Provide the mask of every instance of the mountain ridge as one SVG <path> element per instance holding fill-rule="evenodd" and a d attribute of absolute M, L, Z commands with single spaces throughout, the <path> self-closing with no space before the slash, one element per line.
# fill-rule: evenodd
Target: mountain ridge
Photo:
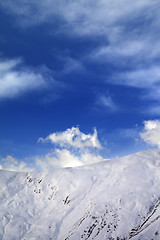
<path fill-rule="evenodd" d="M 49 170 L 50 171 L 22 173 L 0 170 L 0 200 L 1 204 L 0 217 L 1 224 L 0 231 L 0 239 L 7 240 L 17 239 L 30 240 L 42 239 L 45 240 L 70 240 L 87 239 L 104 240 L 137 239 L 143 240 L 160 239 L 160 217 L 160 153 L 160 149 L 150 149 L 120 158 L 113 159 L 98 163 L 80 167 Z"/>

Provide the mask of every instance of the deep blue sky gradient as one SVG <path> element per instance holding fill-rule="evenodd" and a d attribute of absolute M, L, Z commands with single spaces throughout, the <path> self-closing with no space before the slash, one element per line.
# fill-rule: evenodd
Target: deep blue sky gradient
<path fill-rule="evenodd" d="M 158 119 L 160 115 L 159 110 L 151 111 L 154 106 L 157 110 L 160 102 L 158 97 L 154 98 L 155 85 L 159 90 L 159 79 L 152 85 L 154 77 L 154 69 L 146 86 L 144 78 L 141 85 L 141 78 L 148 76 L 147 69 L 155 66 L 159 66 L 160 56 L 155 54 L 151 57 L 149 47 L 153 47 L 156 53 L 156 47 L 159 44 L 160 34 L 157 30 L 160 19 L 156 14 L 159 3 L 155 1 L 154 3 L 137 9 L 136 13 L 132 12 L 128 17 L 122 15 L 118 23 L 116 19 L 113 27 L 111 23 L 111 29 L 116 26 L 120 28 L 121 32 L 117 35 L 117 39 L 110 39 L 108 31 L 100 34 L 96 33 L 81 34 L 74 30 L 75 23 L 81 25 L 81 22 L 75 21 L 72 27 L 62 16 L 54 13 L 43 21 L 37 21 L 34 25 L 34 19 L 39 12 L 37 5 L 40 4 L 37 0 L 34 5 L 29 0 L 30 7 L 34 15 L 30 11 L 21 16 L 17 10 L 13 11 L 12 4 L 9 0 L 7 4 L 0 4 L 0 58 L 1 62 L 16 59 L 21 59 L 21 63 L 15 70 L 17 71 L 26 68 L 37 73 L 40 72 L 48 83 L 45 88 L 26 90 L 13 97 L 7 95 L 0 98 L 0 157 L 11 155 L 19 159 L 44 154 L 52 147 L 46 144 L 37 143 L 38 137 L 45 137 L 52 132 L 63 131 L 74 126 L 79 126 L 81 131 L 87 134 L 93 132 L 93 127 L 97 128 L 99 140 L 106 149 L 103 152 L 104 157 L 113 157 L 127 154 L 147 148 L 148 146 L 139 139 L 139 133 L 142 129 L 144 120 L 153 119 Z M 95 53 L 102 47 L 111 47 L 108 53 L 104 53 L 98 57 Z M 139 75 L 129 78 L 127 74 L 138 70 L 146 72 L 139 77 Z M 137 42 L 145 45 L 135 52 Z M 111 100 L 113 106 L 105 104 L 102 99 Z M 137 4 L 137 1 L 131 4 L 130 9 Z M 126 1 L 122 1 L 122 10 Z M 17 1 L 17 5 L 22 6 L 21 2 Z M 109 11 L 106 4 L 106 14 Z M 104 26 L 108 19 L 104 19 Z M 150 93 L 153 97 L 147 97 Z M 148 41 L 145 46 L 146 39 Z M 135 80 L 136 84 L 132 84 Z"/>

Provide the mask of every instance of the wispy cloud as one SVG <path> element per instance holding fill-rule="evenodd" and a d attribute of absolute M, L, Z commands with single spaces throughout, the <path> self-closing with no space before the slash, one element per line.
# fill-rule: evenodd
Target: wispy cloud
<path fill-rule="evenodd" d="M 152 65 L 154 66 L 139 68 L 137 66 L 137 69 L 129 71 L 125 71 L 122 73 L 117 73 L 113 76 L 111 77 L 109 81 L 111 81 L 113 85 L 114 84 L 132 87 L 136 88 L 141 90 L 141 94 L 137 97 L 143 102 L 147 101 L 147 108 L 141 109 L 141 113 L 149 114 L 152 115 L 156 115 L 160 113 L 159 110 L 160 110 L 159 106 L 160 102 L 160 73 L 159 66 L 155 65 L 156 66 Z"/>
<path fill-rule="evenodd" d="M 125 72 L 117 75 L 117 76 L 115 75 L 113 80 L 112 83 L 120 84 L 140 88 L 148 89 L 148 88 L 157 86 L 160 80 L 160 70 L 158 66 L 153 66 L 146 68 L 142 68 L 131 71 Z"/>
<path fill-rule="evenodd" d="M 144 112 L 144 113 L 148 113 L 148 111 L 150 115 L 154 115 L 155 117 L 155 115 L 159 116 L 160 112 L 160 104 L 159 104 L 156 102 L 155 104 L 151 104 L 148 108 L 149 109 L 145 109 Z"/>
<path fill-rule="evenodd" d="M 118 111 L 118 107 L 113 100 L 108 94 L 107 96 L 105 95 L 102 94 L 98 95 L 98 96 L 95 103 L 95 109 L 98 110 L 104 110 L 113 112 Z"/>
<path fill-rule="evenodd" d="M 26 68 L 20 67 L 20 66 L 22 62 L 21 59 L 13 59 L 15 60 L 10 60 L 0 61 L 0 98 L 12 98 L 22 94 L 22 93 L 46 86 L 46 83 L 43 77 L 40 73 L 37 73 L 30 69 L 25 67 Z"/>
<path fill-rule="evenodd" d="M 75 72 L 79 72 L 81 73 L 85 71 L 85 69 L 81 61 L 70 57 L 68 56 L 66 57 L 63 58 L 64 63 L 65 61 L 64 68 L 62 71 L 63 74 L 69 74 Z"/>
<path fill-rule="evenodd" d="M 27 92 L 39 90 L 43 89 L 47 89 L 47 88 L 49 84 L 56 85 L 56 81 L 50 76 L 49 75 L 49 69 L 48 71 L 46 67 L 41 67 L 37 69 L 34 69 L 28 66 L 25 66 L 23 61 L 21 60 L 23 59 L 17 58 L 19 59 L 14 59 L 0 60 L 0 99 L 11 98 L 13 98 L 21 95 Z"/>
<path fill-rule="evenodd" d="M 108 1 L 102 0 L 91 2 L 86 2 L 85 0 L 81 0 L 77 2 L 71 1 L 63 1 L 53 0 L 55 1 L 46 0 L 45 2 L 41 0 L 31 1 L 26 1 L 28 2 L 18 0 L 16 6 L 10 1 L 6 2 L 1 2 L 1 6 L 21 19 L 21 24 L 25 24 L 30 26 L 44 22 L 55 22 L 55 17 L 59 18 L 64 21 L 63 27 L 67 28 L 67 30 L 70 29 L 78 34 L 85 35 L 83 34 L 95 35 L 99 34 L 104 35 L 108 34 L 112 29 L 116 32 L 117 27 L 113 28 L 115 26 L 123 24 L 126 19 L 136 18 L 143 10 L 145 17 L 147 13 L 151 13 L 146 11 L 155 9 L 159 5 L 157 1 L 149 2 L 142 0 L 141 2 L 137 0 L 131 3 L 125 0 L 119 2 L 118 0 L 114 1 Z M 64 32 L 64 28 L 62 29 Z"/>
<path fill-rule="evenodd" d="M 77 59 L 69 58 L 64 67 L 64 73 L 70 73 L 76 70 L 82 71 L 86 67 L 84 61 L 93 61 L 97 64 L 103 64 L 108 70 L 108 65 L 115 70 L 110 73 L 103 71 L 103 79 L 105 78 L 107 83 L 112 84 L 119 84 L 132 87 L 140 88 L 145 90 L 142 95 L 142 99 L 146 98 L 157 101 L 154 105 L 158 106 L 160 102 L 159 93 L 160 89 L 159 84 L 160 73 L 159 68 L 160 45 L 159 41 L 160 37 L 159 28 L 159 11 L 160 3 L 156 1 L 137 0 L 130 2 L 126 0 L 119 1 L 117 0 L 113 1 L 109 0 L 89 1 L 81 0 L 76 2 L 72 1 L 46 0 L 45 2 L 41 0 L 30 1 L 17 0 L 16 5 L 11 1 L 1 1 L 0 5 L 7 11 L 17 17 L 17 24 L 19 23 L 24 27 L 28 27 L 49 22 L 51 26 L 58 22 L 58 28 L 54 30 L 58 33 L 63 33 L 64 36 L 68 35 L 71 37 L 80 36 L 83 38 L 87 37 L 91 40 L 98 37 L 102 40 L 88 50 L 84 52 L 80 63 Z M 148 113 L 154 113 L 153 109 L 148 109 Z"/>

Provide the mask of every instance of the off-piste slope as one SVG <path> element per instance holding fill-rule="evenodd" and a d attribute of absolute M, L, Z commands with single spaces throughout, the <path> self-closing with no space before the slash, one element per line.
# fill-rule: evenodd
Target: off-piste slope
<path fill-rule="evenodd" d="M 160 239 L 160 150 L 152 149 L 121 158 L 107 161 L 92 165 L 74 168 L 58 169 L 43 172 L 21 173 L 5 171 L 0 171 L 0 239 L 7 240 L 16 240 L 20 239 L 25 240 L 36 240 L 40 239 L 45 240 L 68 240 L 91 239 L 99 240 L 110 239 L 135 239 L 149 239 Z"/>

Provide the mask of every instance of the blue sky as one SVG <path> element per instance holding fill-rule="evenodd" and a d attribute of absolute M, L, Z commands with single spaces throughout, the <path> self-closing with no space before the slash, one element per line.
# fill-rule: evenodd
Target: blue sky
<path fill-rule="evenodd" d="M 35 159 L 40 159 L 47 165 L 50 154 L 57 156 L 57 149 L 62 152 L 65 159 L 65 151 L 77 157 L 82 156 L 79 160 L 87 164 L 91 162 L 82 159 L 87 152 L 91 157 L 111 158 L 136 152 L 156 145 L 155 141 L 147 141 L 140 133 L 146 130 L 144 121 L 156 121 L 159 130 L 160 104 L 160 71 L 159 67 L 160 55 L 160 32 L 159 1 L 140 1 L 136 0 L 131 2 L 125 0 L 119 1 L 101 0 L 81 1 L 65 0 L 61 1 L 39 0 L 32 1 L 18 0 L 14 3 L 8 0 L 0 2 L 0 127 L 0 163 L 2 169 L 7 162 L 8 166 L 14 163 L 17 167 L 22 163 L 27 167 L 38 168 Z M 100 148 L 93 146 L 83 148 L 66 144 L 62 146 L 59 141 L 38 141 L 39 137 L 45 139 L 51 134 L 68 133 L 66 129 L 70 129 L 72 137 L 79 136 L 80 141 L 84 142 L 81 137 L 82 133 L 93 138 L 95 127 L 97 131 L 96 139 L 104 147 Z M 75 133 L 73 127 L 80 130 Z M 58 161 L 63 161 L 61 156 Z"/>

